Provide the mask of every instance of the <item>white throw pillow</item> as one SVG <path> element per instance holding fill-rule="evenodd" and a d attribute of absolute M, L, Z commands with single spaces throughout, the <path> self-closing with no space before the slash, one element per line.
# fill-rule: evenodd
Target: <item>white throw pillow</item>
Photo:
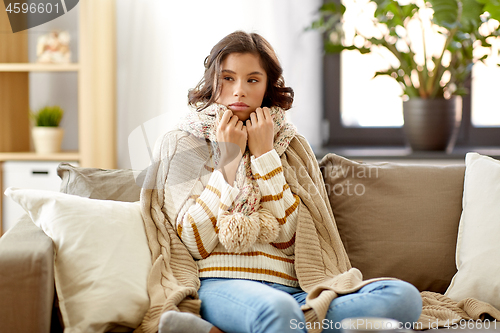
<path fill-rule="evenodd" d="M 453 300 L 457 301 L 469 297 L 489 303 L 500 310 L 500 183 L 500 161 L 474 153 L 467 153 L 466 158 L 466 166 L 463 197 L 463 208 L 459 227 L 456 252 L 456 262 L 458 271 L 453 278 L 445 294 Z"/>
<path fill-rule="evenodd" d="M 65 327 L 65 332 L 103 332 L 121 326 L 137 328 L 149 307 L 149 298 L 147 292 L 147 278 L 152 263 L 139 204 L 115 201 L 91 199 L 50 191 L 10 188 L 4 193 L 24 208 L 37 226 L 41 228 L 53 241 L 55 248 L 55 282 L 58 295 L 60 308 Z"/>

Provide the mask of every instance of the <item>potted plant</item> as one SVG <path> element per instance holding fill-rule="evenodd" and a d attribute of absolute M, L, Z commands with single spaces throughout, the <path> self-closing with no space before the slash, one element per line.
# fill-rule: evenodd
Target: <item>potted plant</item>
<path fill-rule="evenodd" d="M 31 112 L 30 115 L 34 122 L 32 130 L 32 135 L 35 147 L 35 151 L 40 154 L 46 154 L 58 152 L 60 151 L 64 130 L 58 127 L 63 116 L 64 112 L 59 106 L 47 106 L 40 109 L 36 112 Z"/>
<path fill-rule="evenodd" d="M 411 147 L 415 150 L 442 150 L 453 145 L 461 119 L 461 96 L 468 93 L 466 83 L 470 78 L 473 64 L 479 61 L 484 61 L 495 49 L 491 41 L 499 36 L 500 7 L 492 0 L 431 0 L 407 1 L 403 4 L 395 0 L 352 0 L 352 2 L 365 13 L 373 35 L 367 35 L 366 30 L 360 29 L 355 25 L 348 39 L 343 27 L 346 12 L 349 8 L 338 2 L 326 2 L 319 10 L 319 18 L 309 27 L 325 32 L 324 49 L 326 53 L 339 53 L 345 50 L 357 50 L 362 54 L 377 52 L 387 56 L 388 67 L 377 72 L 374 76 L 387 75 L 395 79 L 402 87 L 404 126 L 404 130 Z"/>

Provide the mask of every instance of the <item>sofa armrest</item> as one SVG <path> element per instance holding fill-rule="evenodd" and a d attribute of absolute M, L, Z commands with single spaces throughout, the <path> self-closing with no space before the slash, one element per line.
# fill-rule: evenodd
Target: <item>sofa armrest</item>
<path fill-rule="evenodd" d="M 0 238 L 0 320 L 3 332 L 50 332 L 51 319 L 54 296 L 54 253 L 52 241 L 43 231 L 33 224 L 28 215 L 24 215 L 11 229 Z"/>

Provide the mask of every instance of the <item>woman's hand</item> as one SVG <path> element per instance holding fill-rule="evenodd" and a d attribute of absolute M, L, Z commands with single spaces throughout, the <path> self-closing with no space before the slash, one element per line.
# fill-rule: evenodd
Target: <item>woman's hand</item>
<path fill-rule="evenodd" d="M 246 125 L 248 136 L 248 146 L 251 154 L 258 157 L 272 150 L 274 142 L 274 122 L 270 114 L 269 108 L 266 107 L 262 108 L 257 108 L 256 111 L 250 114 L 250 119 L 246 120 Z"/>
<path fill-rule="evenodd" d="M 238 152 L 238 151 L 234 149 L 238 146 L 242 156 L 246 148 L 247 140 L 247 132 L 246 128 L 243 123 L 237 116 L 233 114 L 231 110 L 226 110 L 223 115 L 217 126 L 217 140 L 219 144 L 225 147 L 221 147 L 221 153 L 223 156 L 231 158 L 231 160 L 236 157 Z M 235 146 L 230 144 L 235 144 Z"/>
<path fill-rule="evenodd" d="M 237 167 L 246 148 L 247 140 L 247 130 L 243 123 L 237 116 L 233 114 L 231 110 L 226 110 L 223 115 L 217 126 L 217 131 L 216 135 L 221 153 L 220 161 L 218 166 L 221 170 L 226 180 L 230 184 L 234 183 Z"/>

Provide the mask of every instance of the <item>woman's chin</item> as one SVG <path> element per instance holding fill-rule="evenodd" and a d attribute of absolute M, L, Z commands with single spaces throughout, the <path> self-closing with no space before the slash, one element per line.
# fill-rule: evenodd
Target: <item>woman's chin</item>
<path fill-rule="evenodd" d="M 244 122 L 250 118 L 250 116 L 251 112 L 249 112 L 233 111 L 233 114 L 237 116 L 239 119 L 240 120 Z"/>

